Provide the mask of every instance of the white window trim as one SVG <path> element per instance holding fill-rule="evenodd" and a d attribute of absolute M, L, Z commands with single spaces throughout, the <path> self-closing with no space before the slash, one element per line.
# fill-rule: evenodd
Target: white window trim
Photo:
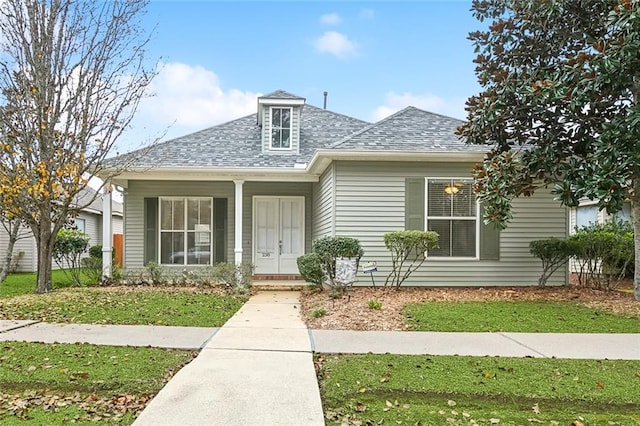
<path fill-rule="evenodd" d="M 475 240 L 475 256 L 471 257 L 463 257 L 435 256 L 429 257 L 427 251 L 425 258 L 430 261 L 480 261 L 480 204 L 476 197 L 476 212 L 475 219 L 469 216 L 461 217 L 456 217 L 455 220 L 475 220 L 476 224 L 475 229 L 476 233 Z M 429 194 L 429 180 L 454 180 L 473 181 L 472 177 L 425 177 L 424 220 L 423 228 L 427 230 L 428 219 L 441 219 L 452 220 L 451 216 L 428 216 Z"/>
<path fill-rule="evenodd" d="M 214 211 L 213 197 L 188 197 L 166 196 L 164 197 L 158 197 L 158 225 L 157 262 L 163 266 L 174 267 L 186 266 L 193 267 L 210 266 L 212 263 L 213 250 L 210 248 L 209 260 L 209 264 L 187 264 L 188 256 L 185 255 L 182 264 L 172 263 L 162 263 L 161 240 L 162 232 L 183 233 L 185 236 L 185 248 L 182 248 L 186 254 L 187 234 L 190 232 L 197 232 L 187 230 L 187 218 L 188 200 L 209 200 L 211 204 L 210 223 L 210 247 L 213 245 L 213 228 Z M 176 230 L 162 229 L 162 200 L 180 200 L 184 201 L 183 215 L 185 229 L 180 231 Z"/>
<path fill-rule="evenodd" d="M 268 131 L 269 145 L 269 149 L 273 151 L 293 151 L 293 114 L 294 112 L 292 107 L 274 106 L 270 106 L 269 125 Z M 290 116 L 289 139 L 289 148 L 275 147 L 273 145 L 272 133 L 273 127 L 273 109 L 288 109 L 290 112 Z"/>

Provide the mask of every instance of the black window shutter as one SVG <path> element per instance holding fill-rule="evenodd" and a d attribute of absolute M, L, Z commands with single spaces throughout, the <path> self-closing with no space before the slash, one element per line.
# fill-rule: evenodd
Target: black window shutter
<path fill-rule="evenodd" d="M 480 225 L 480 260 L 500 260 L 500 231 L 493 223 L 485 224 L 482 218 L 484 208 L 481 203 L 479 207 L 481 212 Z"/>
<path fill-rule="evenodd" d="M 158 198 L 144 198 L 144 265 L 150 262 L 158 262 L 157 247 L 158 249 Z"/>
<path fill-rule="evenodd" d="M 424 230 L 425 219 L 424 205 L 425 207 L 425 182 L 424 178 L 407 178 L 405 181 L 405 230 Z"/>

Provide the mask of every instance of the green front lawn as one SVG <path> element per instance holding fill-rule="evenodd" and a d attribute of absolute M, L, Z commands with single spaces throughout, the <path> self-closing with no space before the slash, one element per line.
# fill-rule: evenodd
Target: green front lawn
<path fill-rule="evenodd" d="M 223 325 L 243 304 L 244 298 L 224 294 L 215 290 L 192 290 L 136 288 L 123 287 L 111 288 L 68 288 L 41 295 L 25 295 L 8 299 L 0 299 L 0 319 L 11 319 L 34 320 L 55 323 L 129 324 L 216 327 Z"/>
<path fill-rule="evenodd" d="M 403 311 L 412 330 L 419 331 L 464 332 L 529 332 L 580 333 L 640 333 L 640 317 L 618 315 L 568 302 L 526 301 L 491 301 L 489 302 L 432 302 L 406 305 Z"/>
<path fill-rule="evenodd" d="M 214 288 L 201 289 L 193 288 L 107 287 L 70 287 L 71 282 L 62 270 L 54 270 L 53 275 L 53 292 L 45 294 L 35 294 L 36 273 L 11 274 L 4 283 L 0 283 L 0 319 L 29 320 L 57 323 L 125 324 L 218 327 L 224 324 L 244 303 L 246 296 L 233 296 Z"/>
<path fill-rule="evenodd" d="M 61 425 L 71 423 L 87 424 L 106 423 L 131 424 L 136 416 L 176 371 L 195 357 L 193 352 L 150 348 L 96 346 L 85 344 L 48 344 L 16 342 L 1 342 L 2 350 L 0 354 L 0 423 L 4 425 Z"/>
<path fill-rule="evenodd" d="M 469 425 L 528 425 L 532 424 L 565 425 L 580 419 L 586 425 L 619 425 L 634 426 L 640 422 L 640 361 L 534 359 L 516 358 L 442 356 L 370 355 L 334 355 L 317 357 L 323 403 L 328 424 L 387 424 L 430 425 L 450 424 Z"/>
<path fill-rule="evenodd" d="M 36 273 L 13 273 L 8 276 L 5 282 L 0 283 L 0 299 L 13 297 L 25 294 L 31 294 L 35 293 L 37 276 L 36 278 Z M 52 278 L 53 288 L 56 289 L 68 287 L 72 285 L 71 279 L 67 276 L 63 270 L 52 270 Z"/>

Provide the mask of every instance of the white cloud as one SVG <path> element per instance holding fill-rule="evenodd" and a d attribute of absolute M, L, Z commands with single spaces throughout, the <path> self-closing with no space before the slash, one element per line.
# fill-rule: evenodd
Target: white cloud
<path fill-rule="evenodd" d="M 427 111 L 461 119 L 467 117 L 464 108 L 466 99 L 446 99 L 434 94 L 416 94 L 409 92 L 398 93 L 391 91 L 385 94 L 384 104 L 377 107 L 372 114 L 372 120 L 377 121 L 390 115 L 408 106 L 413 106 Z"/>
<path fill-rule="evenodd" d="M 159 138 L 166 140 L 184 135 L 257 112 L 257 98 L 262 93 L 223 88 L 217 75 L 212 71 L 200 66 L 193 66 L 183 63 L 173 62 L 161 65 L 158 75 L 153 79 L 149 90 L 154 96 L 142 100 L 131 124 L 119 140 L 113 154 L 126 152 L 138 148 Z"/>
<path fill-rule="evenodd" d="M 335 13 L 327 13 L 329 14 L 325 14 L 321 15 L 319 20 L 322 24 L 329 25 L 338 25 L 342 20 L 339 14 Z"/>
<path fill-rule="evenodd" d="M 327 31 L 315 41 L 315 47 L 319 52 L 332 54 L 340 58 L 344 58 L 354 54 L 357 49 L 357 45 L 346 37 L 345 35 L 335 31 Z"/>
<path fill-rule="evenodd" d="M 154 96 L 144 100 L 139 109 L 139 113 L 145 117 L 165 126 L 173 123 L 177 126 L 191 127 L 196 130 L 247 115 L 256 111 L 256 100 L 259 94 L 235 89 L 223 89 L 217 75 L 201 66 L 193 66 L 181 63 L 174 62 L 164 64 L 152 82 L 150 89 Z"/>

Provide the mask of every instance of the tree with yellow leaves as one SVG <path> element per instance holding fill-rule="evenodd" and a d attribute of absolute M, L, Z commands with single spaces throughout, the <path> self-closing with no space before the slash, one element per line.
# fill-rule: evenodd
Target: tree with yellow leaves
<path fill-rule="evenodd" d="M 0 194 L 3 213 L 22 222 L 32 230 L 38 247 L 38 276 L 36 292 L 43 293 L 51 290 L 52 252 L 56 235 L 68 219 L 94 200 L 77 196 L 87 185 L 89 176 L 99 173 L 119 136 L 128 125 L 154 74 L 155 67 L 147 68 L 144 50 L 148 40 L 139 20 L 148 0 L 116 0 L 95 2 L 78 0 L 25 0 L 1 2 L 0 9 Z M 123 164 L 114 174 L 121 172 L 128 164 Z"/>

